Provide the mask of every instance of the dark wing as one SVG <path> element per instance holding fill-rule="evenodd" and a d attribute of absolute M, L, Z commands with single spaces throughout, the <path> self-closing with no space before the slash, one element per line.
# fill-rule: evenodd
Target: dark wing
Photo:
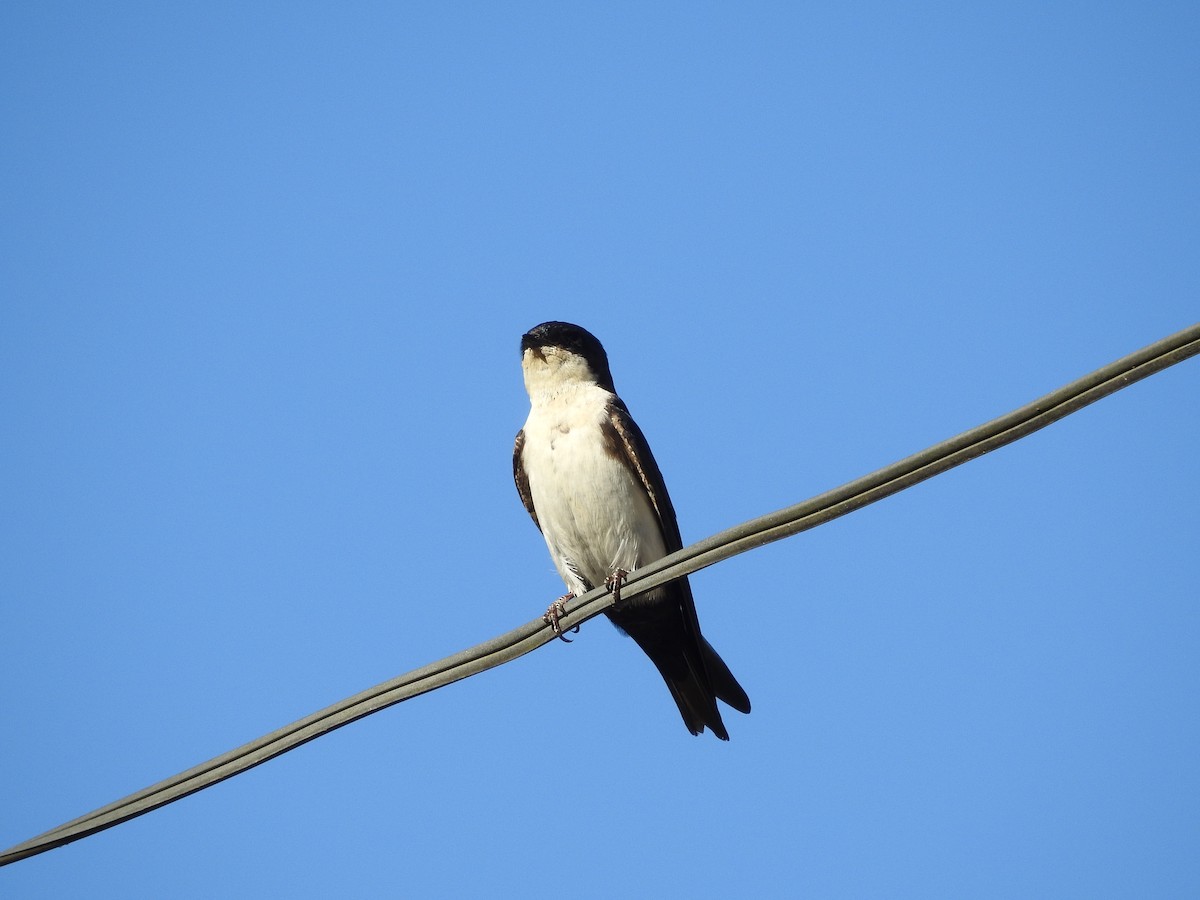
<path fill-rule="evenodd" d="M 703 637 L 688 579 L 681 578 L 654 591 L 667 602 L 654 602 L 609 610 L 608 617 L 635 640 L 659 669 L 689 730 L 696 735 L 706 726 L 724 741 L 729 739 L 715 702 L 717 697 L 743 713 L 750 712 L 749 699 L 724 662 Z M 609 405 L 609 417 L 603 428 L 608 453 L 626 462 L 639 479 L 659 519 L 666 551 L 670 553 L 683 548 L 676 515 L 659 468 L 644 436 L 621 400 L 615 396 Z"/>
<path fill-rule="evenodd" d="M 525 442 L 525 436 L 522 428 L 516 435 L 513 458 L 513 467 L 514 479 L 518 493 L 525 508 L 540 531 L 540 526 L 533 503 L 528 479 L 523 462 L 523 450 Z"/>
<path fill-rule="evenodd" d="M 665 550 L 670 553 L 683 548 L 676 515 L 659 468 L 644 436 L 622 401 L 615 396 L 609 403 L 609 419 L 603 428 L 608 452 L 619 460 L 624 460 L 637 475 L 658 517 L 664 538 Z"/>

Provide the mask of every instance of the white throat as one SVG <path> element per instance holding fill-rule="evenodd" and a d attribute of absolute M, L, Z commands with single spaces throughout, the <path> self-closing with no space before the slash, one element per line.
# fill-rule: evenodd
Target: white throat
<path fill-rule="evenodd" d="M 597 384 L 595 375 L 584 359 L 578 355 L 555 348 L 547 348 L 538 356 L 531 349 L 523 353 L 522 364 L 524 383 L 533 406 L 537 407 L 565 395 L 576 395 L 582 390 L 592 389 L 601 390 Z"/>

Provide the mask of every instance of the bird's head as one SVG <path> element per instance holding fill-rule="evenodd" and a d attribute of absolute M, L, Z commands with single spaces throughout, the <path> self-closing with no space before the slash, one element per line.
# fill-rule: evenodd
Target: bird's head
<path fill-rule="evenodd" d="M 550 390 L 576 383 L 595 384 L 611 392 L 615 391 L 605 350 L 597 338 L 582 327 L 568 323 L 552 321 L 535 326 L 521 338 L 522 368 L 527 389 L 531 394 L 536 390 Z"/>

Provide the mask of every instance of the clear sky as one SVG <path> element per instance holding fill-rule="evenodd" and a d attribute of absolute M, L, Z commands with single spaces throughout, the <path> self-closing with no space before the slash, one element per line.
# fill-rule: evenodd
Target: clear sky
<path fill-rule="evenodd" d="M 388 678 L 536 618 L 563 589 L 511 483 L 511 440 L 528 412 L 517 359 L 520 334 L 547 318 L 580 322 L 607 345 L 617 386 L 656 450 L 688 542 L 838 485 L 1002 413 L 1200 319 L 1200 8 L 1194 3 L 45 4 L 0 8 L 0 773 L 0 845 L 7 847 Z M 0 870 L 0 895 L 15 898 L 439 896 L 1193 897 L 1200 893 L 1200 477 L 1200 361 L 1191 360 L 1029 438 L 820 529 L 707 569 L 692 578 L 704 630 L 753 698 L 752 715 L 726 714 L 731 743 L 689 736 L 652 666 L 603 620 L 505 667 L 373 716 L 221 785 L 97 836 Z"/>

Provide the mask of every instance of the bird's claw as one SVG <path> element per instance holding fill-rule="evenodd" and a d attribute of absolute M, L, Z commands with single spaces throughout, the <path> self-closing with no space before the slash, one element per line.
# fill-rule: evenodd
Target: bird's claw
<path fill-rule="evenodd" d="M 613 596 L 614 605 L 620 604 L 621 598 L 621 587 L 629 573 L 621 567 L 614 570 L 605 583 L 606 587 Z"/>
<path fill-rule="evenodd" d="M 561 640 L 568 643 L 572 642 L 570 638 L 566 637 L 559 619 L 567 614 L 566 602 L 576 596 L 572 593 L 568 593 L 560 598 L 550 605 L 543 617 L 543 621 L 551 627 L 555 635 Z M 580 628 L 577 624 L 571 631 L 575 633 L 579 632 Z"/>

